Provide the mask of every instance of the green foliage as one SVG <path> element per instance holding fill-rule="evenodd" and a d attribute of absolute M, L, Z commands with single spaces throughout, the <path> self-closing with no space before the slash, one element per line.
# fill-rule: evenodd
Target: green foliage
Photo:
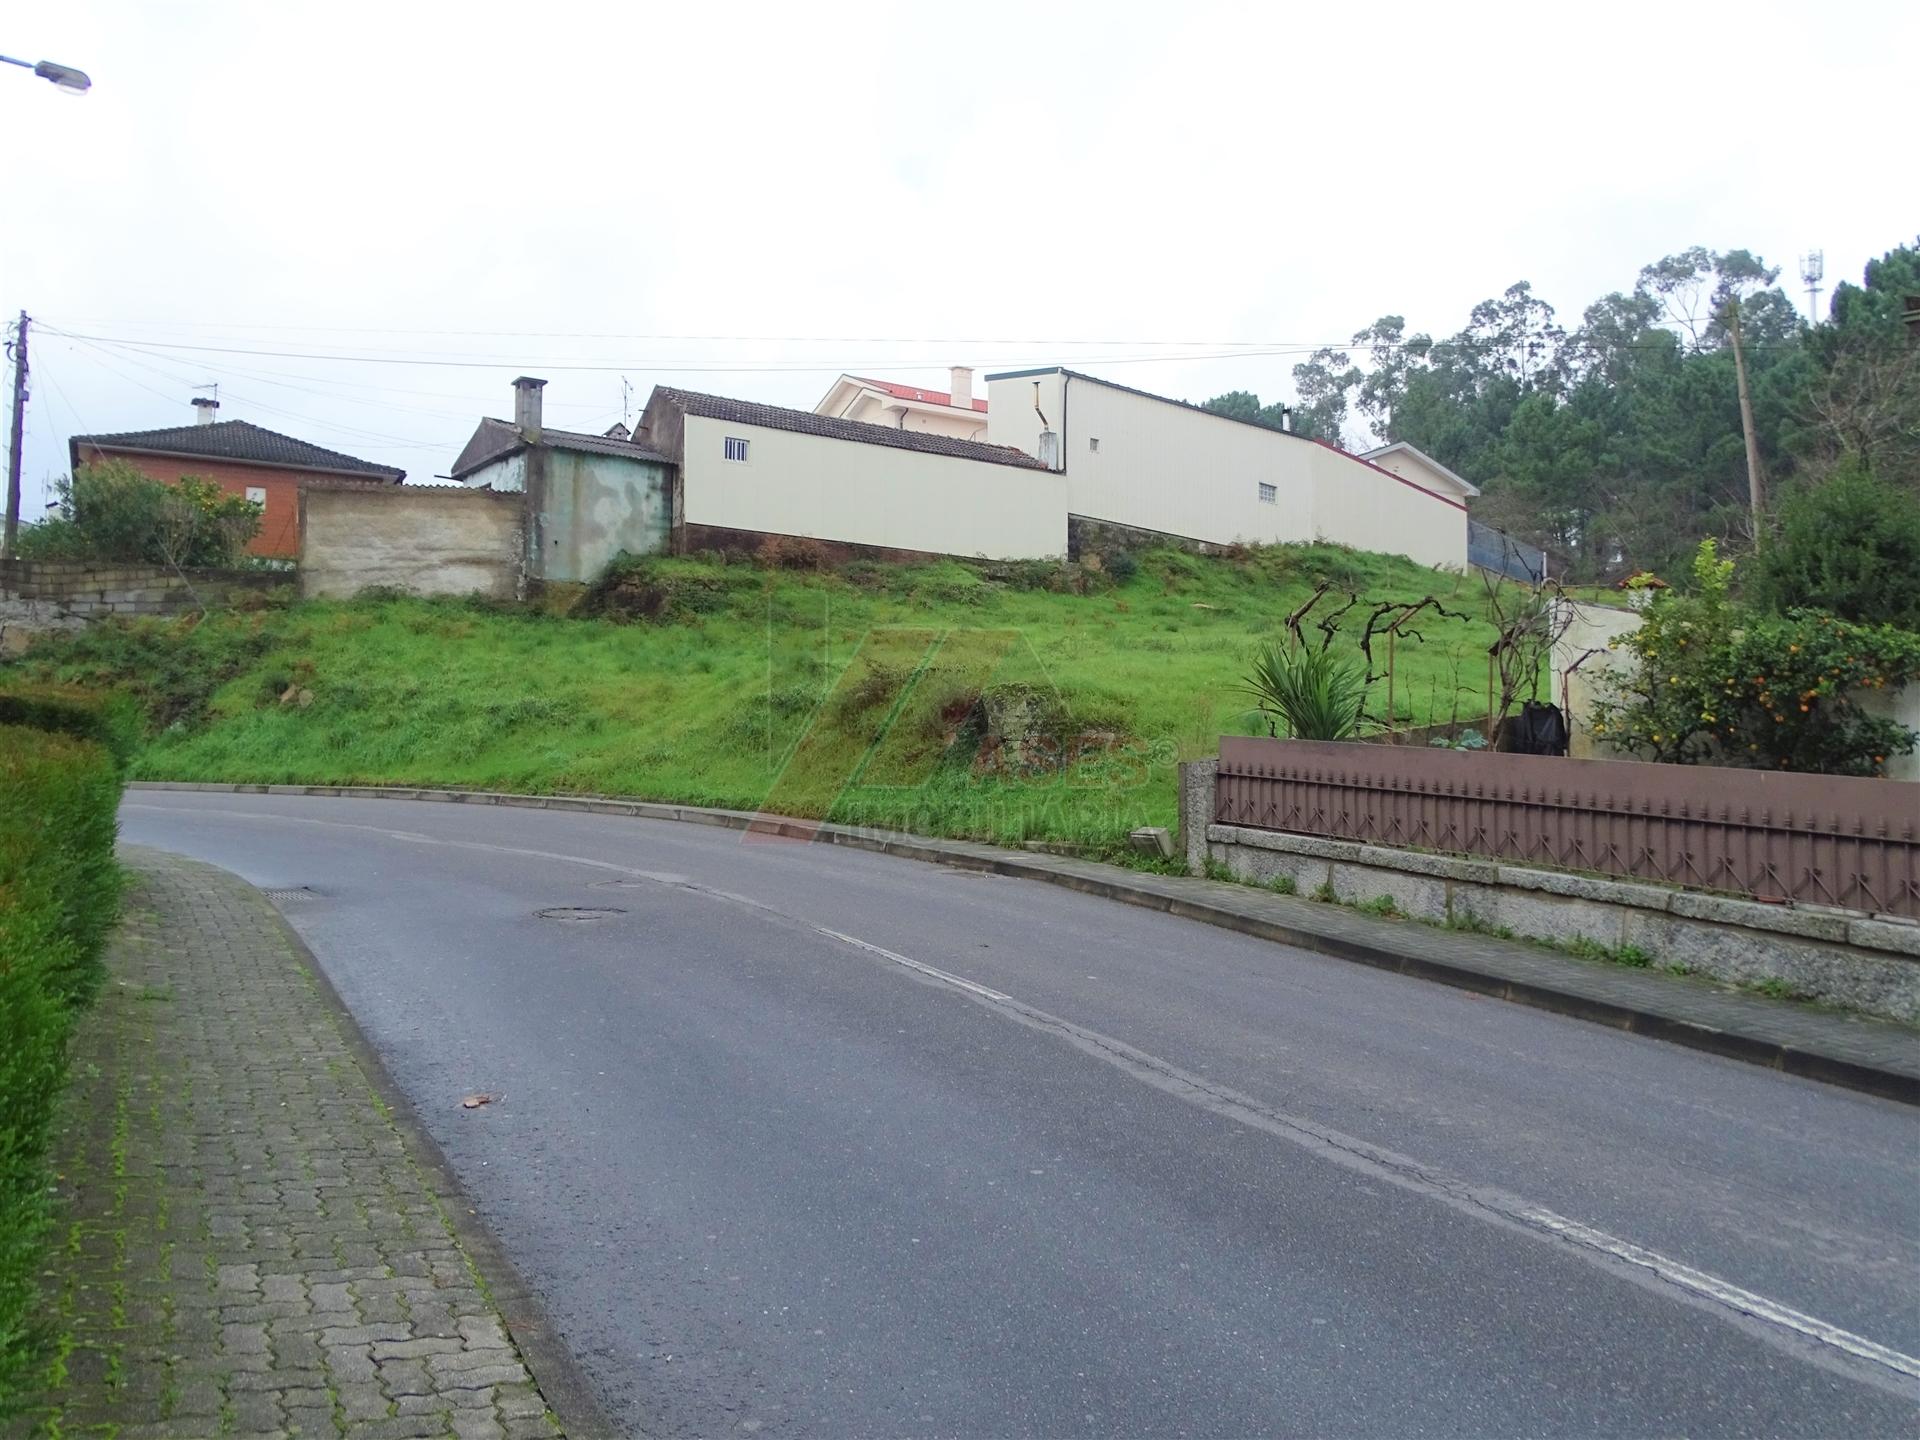
<path fill-rule="evenodd" d="M 794 814 L 1003 843 L 1046 840 L 1117 852 L 1133 827 L 1177 824 L 1175 763 L 1214 751 L 1222 733 L 1267 733 L 1230 688 L 1250 652 L 1325 578 L 1383 597 L 1437 595 L 1468 619 L 1423 619 L 1424 644 L 1399 646 L 1396 700 L 1404 724 L 1479 718 L 1485 703 L 1483 670 L 1456 671 L 1456 655 L 1483 656 L 1494 638 L 1482 582 L 1363 552 L 1308 545 L 1249 547 L 1230 558 L 1142 548 L 1135 577 L 1122 589 L 1031 589 L 993 564 L 870 565 L 816 573 L 695 559 L 633 561 L 631 573 L 670 592 L 653 618 L 572 620 L 491 602 L 373 597 L 179 621 L 110 622 L 39 642 L 0 677 L 123 690 L 146 709 L 149 734 L 133 770 L 140 778 L 301 783 L 421 783 L 540 793 L 599 792 L 747 810 L 769 804 Z M 974 701 L 1038 695 L 1030 717 L 1053 749 L 998 770 L 980 762 L 986 745 Z M 847 765 L 836 783 L 797 797 L 779 787 L 791 759 L 822 744 Z M 875 679 L 872 707 L 843 709 L 837 696 L 863 682 L 874 660 L 897 668 L 906 694 Z M 968 664 L 970 638 L 1003 636 L 1005 653 Z M 882 642 L 905 627 L 940 641 L 937 652 Z M 1357 661 L 1357 642 L 1344 635 L 1332 653 Z M 865 749 L 882 730 L 890 740 L 868 760 Z"/>
<path fill-rule="evenodd" d="M 1259 649 L 1242 689 L 1255 698 L 1257 711 L 1286 728 L 1289 737 L 1308 740 L 1338 741 L 1352 738 L 1357 731 L 1368 688 L 1364 667 L 1327 649 L 1269 642 Z"/>
<path fill-rule="evenodd" d="M 122 768 L 130 763 L 141 741 L 141 716 L 137 704 L 124 694 L 91 690 L 69 685 L 23 685 L 0 687 L 0 726 L 18 726 L 62 733 L 101 744 Z"/>
<path fill-rule="evenodd" d="M 1718 560 L 1712 541 L 1703 541 L 1697 553 L 1691 592 L 1659 592 L 1646 608 L 1642 626 L 1621 641 L 1638 663 L 1607 675 L 1594 712 L 1593 731 L 1616 745 L 1659 762 L 1715 764 L 1848 775 L 1880 774 L 1888 756 L 1911 752 L 1917 736 L 1890 719 L 1867 714 L 1854 697 L 1861 690 L 1887 690 L 1920 679 L 1920 635 L 1886 626 L 1854 625 L 1818 611 L 1794 610 L 1777 617 L 1750 610 L 1731 599 L 1732 562 Z"/>
<path fill-rule="evenodd" d="M 218 689 L 262 655 L 270 641 L 268 611 L 247 614 L 219 613 L 176 620 L 147 619 L 95 625 L 70 637 L 40 642 L 30 659 L 13 668 L 33 680 L 100 692 L 113 691 L 132 699 L 152 732 L 195 725 L 204 720 L 209 700 Z"/>
<path fill-rule="evenodd" d="M 75 1020 L 98 988 L 101 949 L 116 912 L 119 882 L 113 851 L 120 786 L 118 768 L 102 746 L 50 730 L 0 725 L 0 1098 L 0 1344 L 0 1409 L 23 1385 L 39 1344 L 37 1281 L 48 1219 L 50 1181 L 45 1165 L 51 1125 L 63 1086 L 69 1037 Z M 49 708 L 41 716 L 65 720 Z"/>
<path fill-rule="evenodd" d="M 1409 331 L 1403 316 L 1385 315 L 1354 333 L 1351 348 L 1323 347 L 1294 368 L 1296 430 L 1343 443 L 1343 434 L 1364 428 L 1357 445 L 1406 440 L 1481 486 L 1475 517 L 1553 552 L 1555 574 L 1579 582 L 1639 569 L 1678 572 L 1701 537 L 1750 540 L 1744 445 L 1725 307 L 1738 302 L 1763 466 L 1776 487 L 1852 456 L 1888 483 L 1920 489 L 1920 350 L 1906 342 L 1901 297 L 1920 292 L 1920 245 L 1899 247 L 1866 267 L 1863 284 L 1838 284 L 1828 322 L 1808 330 L 1776 283 L 1779 271 L 1748 251 L 1690 248 L 1643 266 L 1632 288 L 1598 298 L 1571 327 L 1523 281 L 1475 306 L 1460 331 L 1443 339 Z M 1238 390 L 1207 401 L 1207 408 L 1243 419 L 1277 420 L 1280 407 Z M 1817 604 L 1813 596 L 1788 597 L 1781 604 Z"/>
<path fill-rule="evenodd" d="M 227 567 L 236 564 L 260 528 L 261 505 L 223 492 L 214 482 L 190 475 L 170 484 L 150 479 L 127 461 L 111 460 L 80 468 L 73 476 L 54 482 L 60 515 L 20 531 L 20 552 L 23 558 L 154 564 L 183 568 Z"/>
<path fill-rule="evenodd" d="M 1748 593 L 1753 602 L 1780 613 L 1801 607 L 1825 610 L 1844 620 L 1920 630 L 1920 496 L 1912 489 L 1877 478 L 1857 460 L 1844 464 L 1824 482 L 1793 490 L 1778 507 L 1776 533 L 1766 542 L 1755 565 Z"/>

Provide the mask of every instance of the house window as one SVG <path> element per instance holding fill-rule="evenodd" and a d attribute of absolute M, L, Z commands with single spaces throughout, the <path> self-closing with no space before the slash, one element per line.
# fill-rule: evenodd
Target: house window
<path fill-rule="evenodd" d="M 725 438 L 724 445 L 725 460 L 733 462 L 746 463 L 748 459 L 749 439 L 729 436 Z"/>
<path fill-rule="evenodd" d="M 1090 452 L 1098 452 L 1100 444 L 1098 437 L 1089 437 L 1089 448 Z"/>
<path fill-rule="evenodd" d="M 245 499 L 249 502 L 264 506 L 267 500 L 267 492 L 264 487 L 248 486 L 245 489 Z"/>
<path fill-rule="evenodd" d="M 1260 503 L 1277 504 L 1277 490 L 1275 484 L 1261 482 L 1258 487 L 1258 496 Z"/>

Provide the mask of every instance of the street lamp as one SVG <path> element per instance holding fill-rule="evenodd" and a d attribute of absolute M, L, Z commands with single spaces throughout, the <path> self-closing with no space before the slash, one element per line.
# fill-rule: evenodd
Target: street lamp
<path fill-rule="evenodd" d="M 53 83 L 64 93 L 76 95 L 84 94 L 91 86 L 90 77 L 81 70 L 51 61 L 29 62 L 0 54 L 0 62 L 30 69 L 37 75 Z"/>

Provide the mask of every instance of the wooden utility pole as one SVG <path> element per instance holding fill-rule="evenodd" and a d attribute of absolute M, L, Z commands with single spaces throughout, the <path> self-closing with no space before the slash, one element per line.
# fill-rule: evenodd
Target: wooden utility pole
<path fill-rule="evenodd" d="M 15 554 L 21 499 L 21 476 L 24 412 L 27 397 L 29 318 L 24 310 L 19 315 L 16 340 L 9 346 L 14 368 L 10 439 L 4 532 L 0 539 L 0 558 L 10 558 Z"/>
<path fill-rule="evenodd" d="M 1753 537 L 1756 547 L 1762 544 L 1764 535 L 1765 490 L 1741 334 L 1739 300 L 1728 301 L 1726 316 L 1735 363 L 1738 395 L 1746 456 Z"/>

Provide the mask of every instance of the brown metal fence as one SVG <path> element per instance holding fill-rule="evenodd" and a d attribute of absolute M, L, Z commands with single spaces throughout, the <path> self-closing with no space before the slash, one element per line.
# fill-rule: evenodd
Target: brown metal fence
<path fill-rule="evenodd" d="M 1216 822 L 1620 876 L 1771 900 L 1821 904 L 1920 918 L 1920 783 L 1642 763 L 1223 736 L 1215 801 Z"/>

